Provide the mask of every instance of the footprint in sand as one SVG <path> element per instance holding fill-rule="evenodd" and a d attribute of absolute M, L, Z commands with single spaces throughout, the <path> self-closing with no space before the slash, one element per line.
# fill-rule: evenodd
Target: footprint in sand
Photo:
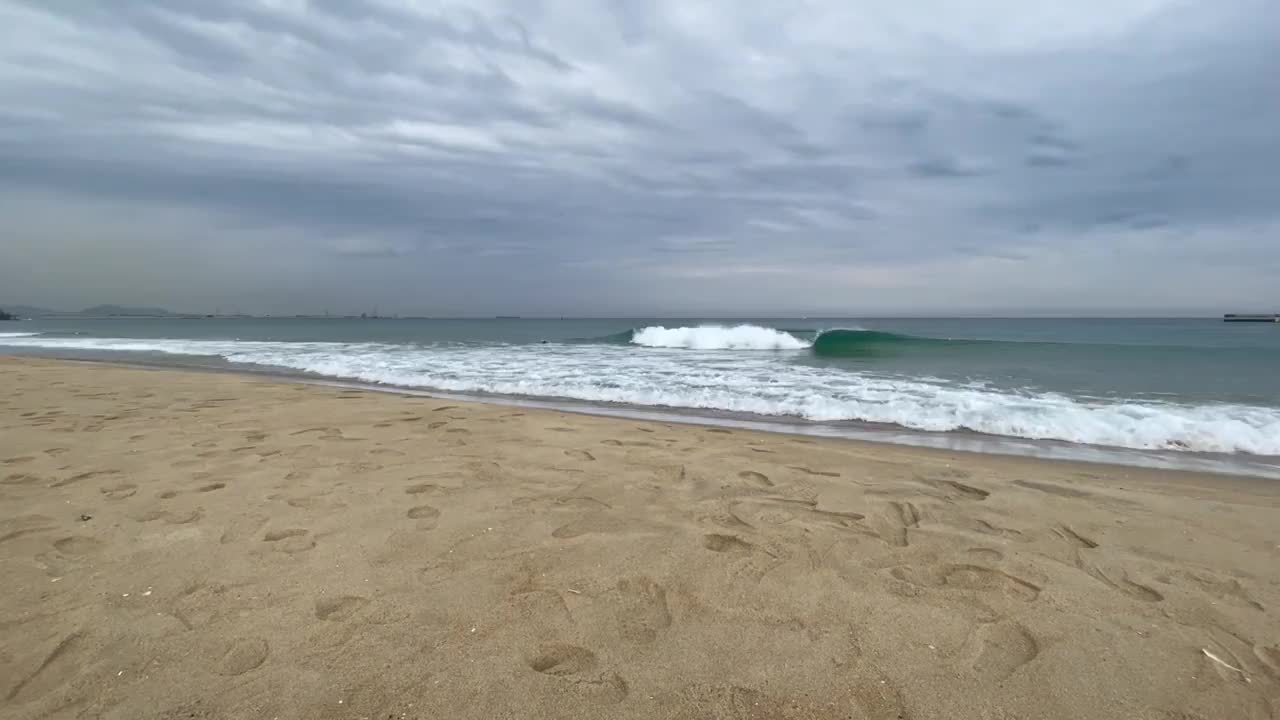
<path fill-rule="evenodd" d="M 270 650 L 268 642 L 261 638 L 242 638 L 231 642 L 224 648 L 214 663 L 213 670 L 218 674 L 226 676 L 238 676 L 257 668 L 263 664 L 269 655 Z"/>
<path fill-rule="evenodd" d="M 1275 679 L 1280 680 L 1280 646 L 1272 646 L 1254 645 L 1252 648 L 1257 659 L 1265 665 L 1267 670 Z"/>
<path fill-rule="evenodd" d="M 707 516 L 710 521 L 722 527 L 738 530 L 743 529 L 752 529 L 757 525 L 782 525 L 797 519 L 797 513 L 787 507 L 767 501 L 750 499 L 732 502 L 726 510 Z"/>
<path fill-rule="evenodd" d="M 556 528 L 551 533 L 554 538 L 561 539 L 570 539 L 593 533 L 607 534 L 622 531 L 621 521 L 616 515 L 603 512 L 593 512 Z"/>
<path fill-rule="evenodd" d="M 616 616 L 620 633 L 624 639 L 636 643 L 651 643 L 656 639 L 658 632 L 667 628 L 673 623 L 667 602 L 665 588 L 646 575 L 621 579 L 616 586 L 617 597 Z"/>
<path fill-rule="evenodd" d="M 919 586 L 956 590 L 999 592 L 1010 597 L 1029 602 L 1037 599 L 1041 591 L 1040 587 L 1030 582 L 1003 572 L 982 566 L 966 564 L 954 564 L 923 568 L 901 566 L 891 569 L 890 574 L 899 580 Z"/>
<path fill-rule="evenodd" d="M 1038 598 L 1041 588 L 1030 582 L 1003 572 L 980 566 L 960 564 L 945 566 L 939 576 L 942 585 L 949 588 L 973 590 L 999 591 L 1021 600 L 1032 601 Z"/>
<path fill-rule="evenodd" d="M 100 550 L 104 543 L 94 538 L 83 536 L 70 536 L 54 541 L 53 545 L 59 552 L 65 555 L 85 555 Z"/>
<path fill-rule="evenodd" d="M 767 475 L 756 471 L 746 470 L 738 472 L 739 478 L 754 486 L 764 488 L 772 488 L 774 484 Z"/>
<path fill-rule="evenodd" d="M 878 529 L 877 535 L 889 545 L 897 547 L 909 547 L 908 531 L 919 526 L 921 516 L 916 506 L 908 502 L 890 501 L 880 514 L 877 521 Z"/>
<path fill-rule="evenodd" d="M 998 562 L 1004 559 L 1004 554 L 1000 551 L 992 548 L 977 547 L 970 548 L 966 551 L 969 556 L 979 560 L 991 562 Z"/>
<path fill-rule="evenodd" d="M 47 516 L 35 514 L 22 515 L 0 524 L 0 544 L 15 539 L 31 534 L 53 530 L 54 520 Z"/>
<path fill-rule="evenodd" d="M 565 455 L 571 458 L 582 461 L 595 461 L 595 456 L 586 450 L 571 449 L 563 451 Z"/>
<path fill-rule="evenodd" d="M 1028 541 L 1019 530 L 996 525 L 981 519 L 966 516 L 962 516 L 957 520 L 952 520 L 965 529 L 981 534 L 1024 542 Z"/>
<path fill-rule="evenodd" d="M 1083 569 L 1091 576 L 1109 586 L 1135 599 L 1146 602 L 1160 602 L 1165 598 L 1161 593 L 1146 585 L 1131 579 L 1127 571 L 1121 568 L 1104 568 L 1086 563 Z"/>
<path fill-rule="evenodd" d="M 197 492 L 201 492 L 201 493 L 214 491 L 222 489 L 226 487 L 226 483 L 220 482 L 210 483 L 197 489 Z"/>
<path fill-rule="evenodd" d="M 1195 584 L 1203 591 L 1223 600 L 1242 604 L 1259 611 L 1265 611 L 1264 606 L 1253 598 L 1244 585 L 1234 578 L 1223 579 L 1207 571 L 1197 572 L 1183 571 L 1178 573 L 1183 578 Z"/>
<path fill-rule="evenodd" d="M 285 503 L 291 507 L 302 509 L 312 509 L 324 506 L 328 502 L 324 499 L 329 493 L 326 492 L 313 495 L 293 497 L 285 498 Z"/>
<path fill-rule="evenodd" d="M 979 628 L 977 649 L 970 663 L 972 670 L 985 681 L 1002 681 L 1039 655 L 1039 644 L 1025 626 L 1015 622 L 1002 622 Z"/>
<path fill-rule="evenodd" d="M 1086 551 L 1098 548 L 1100 544 L 1064 524 L 1053 527 L 1052 532 L 1064 541 L 1068 548 L 1069 559 L 1075 566 L 1100 582 L 1133 598 L 1145 602 L 1160 602 L 1165 598 L 1160 592 L 1138 581 L 1131 579 L 1127 570 L 1120 567 L 1104 567 L 1095 563 L 1086 555 Z"/>
<path fill-rule="evenodd" d="M 254 536 L 269 521 L 266 516 L 258 515 L 247 515 L 234 518 L 226 527 L 219 540 L 220 544 L 227 544 L 249 539 Z"/>
<path fill-rule="evenodd" d="M 318 598 L 315 602 L 315 615 L 319 620 L 340 621 L 345 620 L 356 613 L 368 603 L 368 599 L 360 596 L 354 596 L 344 595 Z"/>
<path fill-rule="evenodd" d="M 565 644 L 556 643 L 541 646 L 526 658 L 527 665 L 536 672 L 548 675 L 563 677 L 591 671 L 598 666 L 598 658 L 594 653 L 584 648 Z"/>
<path fill-rule="evenodd" d="M 313 549 L 316 545 L 315 539 L 308 530 L 295 528 L 266 532 L 262 541 L 272 544 L 274 550 L 288 554 L 295 554 Z"/>
<path fill-rule="evenodd" d="M 574 693 L 596 704 L 611 705 L 622 701 L 628 694 L 628 685 L 618 674 L 610 672 L 600 673 L 596 671 L 600 662 L 594 653 L 584 648 L 561 643 L 552 643 L 541 646 L 525 657 L 526 664 L 536 672 L 571 683 L 570 687 Z"/>
<path fill-rule="evenodd" d="M 160 510 L 152 510 L 135 514 L 130 517 L 138 522 L 151 522 L 160 520 L 168 524 L 187 524 L 200 520 L 203 516 L 203 511 L 199 509 L 183 512 L 179 512 Z"/>
<path fill-rule="evenodd" d="M 703 535 L 702 542 L 703 547 L 714 552 L 725 553 L 748 553 L 752 551 L 754 545 L 734 535 L 714 534 Z"/>
<path fill-rule="evenodd" d="M 1 482 L 6 485 L 28 485 L 41 483 L 43 479 L 39 476 L 27 473 L 13 473 L 4 477 Z"/>
<path fill-rule="evenodd" d="M 421 505 L 410 508 L 406 515 L 411 519 L 417 520 L 419 529 L 434 529 L 436 526 L 441 513 L 439 509 L 429 505 Z"/>

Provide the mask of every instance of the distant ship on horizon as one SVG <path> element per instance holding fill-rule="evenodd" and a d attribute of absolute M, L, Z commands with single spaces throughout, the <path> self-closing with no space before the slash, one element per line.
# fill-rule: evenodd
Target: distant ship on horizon
<path fill-rule="evenodd" d="M 1280 323 L 1280 313 L 1266 314 L 1244 314 L 1228 313 L 1223 316 L 1224 322 L 1251 322 Z"/>

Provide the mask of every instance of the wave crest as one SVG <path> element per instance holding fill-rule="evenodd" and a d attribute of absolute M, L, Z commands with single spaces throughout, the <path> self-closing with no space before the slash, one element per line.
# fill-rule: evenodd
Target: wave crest
<path fill-rule="evenodd" d="M 814 355 L 833 357 L 858 357 L 875 355 L 891 349 L 912 343 L 937 342 L 946 342 L 888 332 L 860 329 L 832 329 L 821 331 L 812 344 Z"/>
<path fill-rule="evenodd" d="M 635 331 L 630 339 L 633 344 L 649 347 L 707 350 L 725 349 L 730 350 L 798 350 L 811 347 L 811 343 L 776 329 L 746 324 L 734 326 L 705 326 L 668 328 L 661 326 L 651 326 Z"/>

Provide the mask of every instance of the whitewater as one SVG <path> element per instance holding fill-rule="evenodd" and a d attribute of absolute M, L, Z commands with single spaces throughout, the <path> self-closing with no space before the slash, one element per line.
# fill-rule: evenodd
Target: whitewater
<path fill-rule="evenodd" d="M 1031 388 L 1007 388 L 935 378 L 900 376 L 890 372 L 832 367 L 802 362 L 812 353 L 816 337 L 803 337 L 778 329 L 746 325 L 637 327 L 623 343 L 301 342 L 258 340 L 55 336 L 10 333 L 0 337 L 0 347 L 215 358 L 232 363 L 405 388 L 517 396 L 789 418 L 821 423 L 851 421 L 890 424 L 918 431 L 944 432 L 960 430 L 999 436 L 1148 450 L 1280 455 L 1280 408 L 1236 403 L 1185 403 L 1119 399 L 1097 400 Z"/>

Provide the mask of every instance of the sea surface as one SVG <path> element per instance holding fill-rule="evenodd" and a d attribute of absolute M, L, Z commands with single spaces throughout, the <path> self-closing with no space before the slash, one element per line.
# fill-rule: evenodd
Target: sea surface
<path fill-rule="evenodd" d="M 1229 324 L 1213 319 L 694 319 L 486 320 L 246 318 L 150 319 L 46 319 L 0 324 L 0 352 L 280 372 L 390 387 L 488 397 L 649 418 L 656 412 L 685 419 L 968 449 L 1280 475 L 1280 325 Z"/>

